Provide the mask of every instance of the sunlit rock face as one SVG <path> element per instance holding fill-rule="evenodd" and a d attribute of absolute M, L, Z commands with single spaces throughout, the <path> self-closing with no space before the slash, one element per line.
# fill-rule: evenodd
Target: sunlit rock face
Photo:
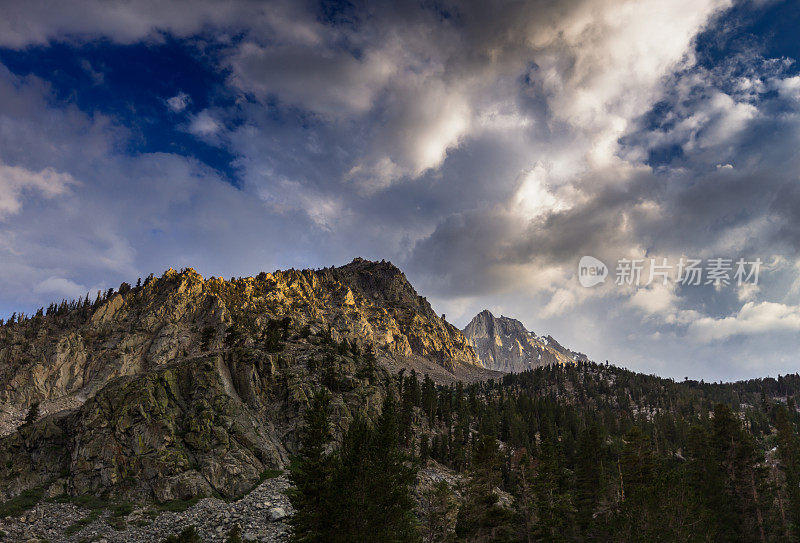
<path fill-rule="evenodd" d="M 191 268 L 178 273 L 174 269 L 138 288 L 122 289 L 100 304 L 90 304 L 56 315 L 32 318 L 22 323 L 0 328 L 0 405 L 28 406 L 33 401 L 43 402 L 73 395 L 91 396 L 112 378 L 140 373 L 169 362 L 223 349 L 225 333 L 232 324 L 241 321 L 257 336 L 270 321 L 288 317 L 295 328 L 329 329 L 334 337 L 371 345 L 390 354 L 422 356 L 436 361 L 450 370 L 460 365 L 480 366 L 477 356 L 459 330 L 440 318 L 415 290 L 399 269 L 390 263 L 355 259 L 352 263 L 338 268 L 278 271 L 253 277 L 225 280 L 221 278 L 205 279 Z"/>
<path fill-rule="evenodd" d="M 0 494 L 11 496 L 29 488 L 46 488 L 49 494 L 100 493 L 161 501 L 211 495 L 237 497 L 257 483 L 263 470 L 284 466 L 297 446 L 297 424 L 312 390 L 328 386 L 334 397 L 334 426 L 342 428 L 355 411 L 379 407 L 394 373 L 403 367 L 429 373 L 437 380 L 480 378 L 486 372 L 462 332 L 438 316 L 393 264 L 359 259 L 339 268 L 277 271 L 246 278 L 204 278 L 194 270 L 169 271 L 133 287 L 125 284 L 91 302 L 87 299 L 52 307 L 43 314 L 0 326 Z M 39 414 L 22 423 L 35 404 Z"/>

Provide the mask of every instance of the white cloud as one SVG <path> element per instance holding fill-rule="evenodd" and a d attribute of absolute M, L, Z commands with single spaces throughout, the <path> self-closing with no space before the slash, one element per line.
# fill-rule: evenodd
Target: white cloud
<path fill-rule="evenodd" d="M 18 47 L 64 36 L 75 38 L 104 35 L 123 43 L 139 39 L 158 39 L 161 30 L 184 36 L 210 27 L 220 33 L 245 30 L 245 40 L 224 52 L 222 62 L 231 69 L 230 83 L 242 91 L 344 123 L 361 120 L 365 147 L 345 171 L 367 192 L 384 189 L 401 180 L 417 178 L 442 166 L 449 152 L 491 126 L 510 126 L 523 131 L 537 123 L 519 107 L 519 79 L 527 75 L 532 78 L 532 90 L 546 101 L 552 117 L 544 120 L 553 130 L 570 129 L 563 137 L 585 147 L 580 149 L 552 147 L 554 172 L 576 163 L 575 158 L 599 167 L 616 163 L 617 141 L 634 117 L 644 112 L 660 91 L 658 82 L 679 64 L 689 62 L 691 39 L 714 12 L 729 3 L 725 0 L 683 1 L 679 2 L 607 0 L 599 2 L 585 0 L 558 7 L 542 2 L 508 7 L 497 13 L 485 14 L 479 6 L 462 6 L 462 25 L 442 21 L 434 11 L 420 10 L 372 10 L 368 31 L 322 25 L 312 12 L 292 3 L 276 2 L 268 11 L 248 2 L 192 2 L 190 10 L 185 3 L 146 3 L 146 8 L 81 0 L 67 10 L 17 6 L 12 17 L 0 26 L 0 43 Z M 192 132 L 207 137 L 220 131 L 218 120 L 199 114 L 189 127 Z M 184 109 L 183 101 L 173 96 L 169 107 Z M 539 67 L 535 73 L 527 74 L 532 64 Z"/>
<path fill-rule="evenodd" d="M 277 213 L 281 214 L 302 211 L 320 228 L 329 231 L 349 213 L 339 198 L 331 197 L 303 187 L 300 182 L 279 177 L 272 172 L 263 172 L 262 174 L 267 182 L 257 189 L 258 196 L 268 205 L 269 209 Z"/>
<path fill-rule="evenodd" d="M 639 1 L 588 2 L 580 5 L 570 17 L 566 17 L 558 24 L 543 28 L 531 36 L 531 41 L 546 51 L 538 61 L 542 75 L 542 84 L 555 118 L 566 122 L 579 131 L 590 134 L 592 144 L 590 159 L 599 165 L 610 164 L 616 152 L 616 140 L 625 131 L 632 119 L 646 111 L 661 92 L 660 81 L 680 65 L 690 63 L 692 39 L 713 13 L 728 5 L 729 1 L 707 0 L 700 3 L 688 0 L 665 3 L 658 0 Z"/>
<path fill-rule="evenodd" d="M 737 101 L 729 95 L 721 92 L 714 92 L 713 96 L 708 100 L 698 105 L 696 111 L 689 117 L 681 122 L 681 127 L 689 134 L 688 141 L 684 146 L 684 150 L 691 150 L 695 147 L 707 148 L 718 146 L 736 137 L 758 114 L 758 108 L 751 104 Z M 728 164 L 720 168 L 725 168 Z"/>
<path fill-rule="evenodd" d="M 551 316 L 560 315 L 573 311 L 578 304 L 578 298 L 574 289 L 558 288 L 553 294 L 549 302 L 546 304 L 542 310 L 543 316 Z"/>
<path fill-rule="evenodd" d="M 761 334 L 779 331 L 800 331 L 800 306 L 794 306 L 771 302 L 755 302 L 751 301 L 745 303 L 736 314 L 722 318 L 703 317 L 696 320 L 689 326 L 689 333 L 693 338 L 702 342 L 708 342 L 721 340 L 738 335 L 746 335 Z"/>
<path fill-rule="evenodd" d="M 675 282 L 669 282 L 665 285 L 659 282 L 653 282 L 645 288 L 638 288 L 628 301 L 631 305 L 643 311 L 649 315 L 659 315 L 666 320 L 670 315 L 674 314 L 678 299 L 674 291 Z"/>
<path fill-rule="evenodd" d="M 567 209 L 571 206 L 570 200 L 553 193 L 551 187 L 548 186 L 547 181 L 550 176 L 544 164 L 539 161 L 533 168 L 522 173 L 519 186 L 513 197 L 512 203 L 526 219 L 533 219 L 548 212 L 558 212 Z"/>
<path fill-rule="evenodd" d="M 0 45 L 15 48 L 45 44 L 53 40 L 67 40 L 82 42 L 105 37 L 117 43 L 128 44 L 142 40 L 161 41 L 165 32 L 180 37 L 192 36 L 204 30 L 210 30 L 220 33 L 219 38 L 225 40 L 224 32 L 234 28 L 257 29 L 296 39 L 314 40 L 316 24 L 313 17 L 296 2 L 273 0 L 267 10 L 261 2 L 235 1 L 221 3 L 214 0 L 177 0 L 170 2 L 155 0 L 144 0 L 134 3 L 93 0 L 76 0 L 68 3 L 37 1 L 4 3 L 3 8 L 4 16 L 0 18 Z"/>
<path fill-rule="evenodd" d="M 89 291 L 86 287 L 63 277 L 50 277 L 34 285 L 34 292 L 47 295 L 60 296 L 69 299 L 76 299 L 85 295 Z"/>
<path fill-rule="evenodd" d="M 754 283 L 743 283 L 737 286 L 737 297 L 740 302 L 753 301 L 757 296 L 760 290 L 759 286 Z"/>
<path fill-rule="evenodd" d="M 469 133 L 473 122 L 473 113 L 469 100 L 454 88 L 449 88 L 438 79 L 423 79 L 414 81 L 414 76 L 405 76 L 411 80 L 398 85 L 392 90 L 385 114 L 386 122 L 377 128 L 370 150 L 350 170 L 348 177 L 369 193 L 388 187 L 404 177 L 417 178 L 430 170 L 439 168 L 446 158 L 448 151 L 456 148 Z"/>
<path fill-rule="evenodd" d="M 793 100 L 800 100 L 800 76 L 795 76 L 791 77 L 781 78 L 774 81 L 773 82 L 779 93 Z"/>
<path fill-rule="evenodd" d="M 175 113 L 179 113 L 185 110 L 188 105 L 191 101 L 190 96 L 184 92 L 179 92 L 178 94 L 167 99 L 166 103 L 169 110 Z"/>
<path fill-rule="evenodd" d="M 64 194 L 70 186 L 77 183 L 70 174 L 58 172 L 51 168 L 45 168 L 37 172 L 15 166 L 8 166 L 0 163 L 0 221 L 20 212 L 23 204 L 23 198 L 26 193 L 36 193 L 45 198 L 52 198 Z"/>
<path fill-rule="evenodd" d="M 188 127 L 188 131 L 195 136 L 207 138 L 218 134 L 223 128 L 219 121 L 207 110 L 203 110 L 192 117 Z"/>

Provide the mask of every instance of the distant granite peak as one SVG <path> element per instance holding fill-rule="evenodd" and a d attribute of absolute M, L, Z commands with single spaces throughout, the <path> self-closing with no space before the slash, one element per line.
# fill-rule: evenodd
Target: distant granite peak
<path fill-rule="evenodd" d="M 552 364 L 573 364 L 579 360 L 586 360 L 584 356 L 566 349 L 550 336 L 540 337 L 526 329 L 524 325 L 518 320 L 504 316 L 496 317 L 487 309 L 477 314 L 463 331 L 484 366 L 488 369 L 505 372 L 519 372 L 540 366 Z"/>

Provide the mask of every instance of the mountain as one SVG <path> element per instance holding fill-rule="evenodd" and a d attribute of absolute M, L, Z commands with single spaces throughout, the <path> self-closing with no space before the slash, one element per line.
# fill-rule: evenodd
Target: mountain
<path fill-rule="evenodd" d="M 474 317 L 462 331 L 473 347 L 479 359 L 486 368 L 503 372 L 520 372 L 533 368 L 554 364 L 573 364 L 577 361 L 586 361 L 585 355 L 573 352 L 563 347 L 550 336 L 540 337 L 526 329 L 520 321 L 503 316 L 497 318 L 488 310 L 484 310 Z"/>
<path fill-rule="evenodd" d="M 169 271 L 134 288 L 126 284 L 99 296 L 97 301 L 64 302 L 30 318 L 15 319 L 0 328 L 0 430 L 7 436 L 0 439 L 0 493 L 13 496 L 22 490 L 43 487 L 50 494 L 98 493 L 163 501 L 207 495 L 237 496 L 251 488 L 265 469 L 284 467 L 297 444 L 296 426 L 311 389 L 323 385 L 335 391 L 338 423 L 345 424 L 353 410 L 380 405 L 385 383 L 399 368 L 416 369 L 442 382 L 489 377 L 462 332 L 439 317 L 393 264 L 356 259 L 346 266 L 316 270 L 289 270 L 236 279 L 204 278 L 193 270 Z M 35 404 L 39 419 L 23 425 L 23 420 Z"/>
<path fill-rule="evenodd" d="M 16 316 L 0 326 L 0 540 L 72 542 L 99 540 L 139 543 L 158 541 L 194 526 L 204 541 L 219 542 L 238 526 L 242 539 L 265 542 L 288 541 L 291 523 L 302 521 L 314 540 L 364 541 L 393 529 L 384 510 L 403 518 L 411 542 L 417 520 L 426 540 L 697 541 L 793 541 L 800 532 L 800 413 L 800 374 L 731 383 L 680 382 L 589 361 L 552 340 L 529 333 L 519 321 L 481 311 L 463 333 L 438 316 L 393 264 L 356 259 L 346 266 L 317 270 L 289 270 L 236 279 L 204 278 L 192 270 L 173 271 L 87 299 L 53 305 L 32 317 Z"/>

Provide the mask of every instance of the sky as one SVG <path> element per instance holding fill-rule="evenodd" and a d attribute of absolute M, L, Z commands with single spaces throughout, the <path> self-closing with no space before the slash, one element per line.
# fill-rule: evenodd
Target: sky
<path fill-rule="evenodd" d="M 171 1 L 0 1 L 0 317 L 36 308 L 173 268 L 192 267 L 207 276 L 250 276 L 262 271 L 342 265 L 357 257 L 391 260 L 446 319 L 461 327 L 483 308 L 521 320 L 528 328 L 598 360 L 677 379 L 731 380 L 796 372 L 800 329 L 800 140 L 800 3 L 770 0 L 637 0 L 350 2 L 214 0 Z M 583 287 L 577 263 L 588 255 L 606 265 L 604 282 Z M 679 263 L 700 260 L 701 284 L 681 281 Z M 737 261 L 759 270 L 758 277 L 736 277 Z M 641 281 L 626 273 L 626 262 L 642 265 Z"/>

